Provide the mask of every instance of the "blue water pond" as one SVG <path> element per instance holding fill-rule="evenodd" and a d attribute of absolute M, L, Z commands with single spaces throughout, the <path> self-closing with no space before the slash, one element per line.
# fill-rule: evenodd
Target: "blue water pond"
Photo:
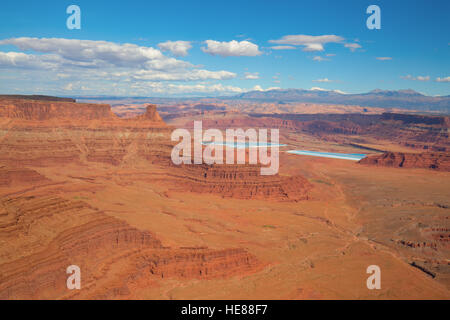
<path fill-rule="evenodd" d="M 331 158 L 358 161 L 366 157 L 366 154 L 356 154 L 336 153 L 320 152 L 316 151 L 298 150 L 291 150 L 286 152 L 300 155 L 304 155 L 313 156 Z"/>
<path fill-rule="evenodd" d="M 223 146 L 235 148 L 240 149 L 246 148 L 271 147 L 277 147 L 286 146 L 286 144 L 282 144 L 257 142 L 258 143 L 252 142 L 244 142 L 246 143 L 238 142 L 231 142 L 233 141 L 227 142 L 228 141 L 220 142 L 216 142 L 213 141 L 209 142 L 202 142 L 203 145 L 210 145 L 208 144 L 217 145 L 223 145 Z"/>

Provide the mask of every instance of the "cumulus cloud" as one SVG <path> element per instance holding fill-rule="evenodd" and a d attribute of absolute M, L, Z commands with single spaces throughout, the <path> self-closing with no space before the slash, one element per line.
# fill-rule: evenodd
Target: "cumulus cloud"
<path fill-rule="evenodd" d="M 0 46 L 5 44 L 14 45 L 22 50 L 30 50 L 45 53 L 57 53 L 61 58 L 73 61 L 87 62 L 98 61 L 107 62 L 113 65 L 119 66 L 125 63 L 130 64 L 141 64 L 151 60 L 164 58 L 160 51 L 150 47 L 142 47 L 132 44 L 119 44 L 103 41 L 81 40 L 72 39 L 50 38 L 14 38 L 12 39 L 0 40 Z"/>
<path fill-rule="evenodd" d="M 131 67 L 161 69 L 185 67 L 191 66 L 187 62 L 167 57 L 160 51 L 151 47 L 144 47 L 133 44 L 120 44 L 112 42 L 87 40 L 56 38 L 23 38 L 16 38 L 0 40 L 0 45 L 13 45 L 24 51 L 34 51 L 44 53 L 52 54 L 59 59 L 61 63 L 84 67 L 96 67 L 101 68 L 113 66 L 116 67 Z M 48 54 L 43 57 L 50 57 Z"/>
<path fill-rule="evenodd" d="M 252 80 L 259 79 L 259 73 L 256 72 L 256 73 L 245 72 L 244 78 L 248 80 Z"/>
<path fill-rule="evenodd" d="M 228 42 L 221 42 L 213 40 L 205 40 L 206 47 L 201 48 L 203 52 L 213 55 L 218 55 L 226 57 L 229 56 L 257 56 L 262 54 L 257 45 L 248 41 L 244 40 L 239 42 L 235 40 Z"/>
<path fill-rule="evenodd" d="M 235 73 L 223 70 L 206 70 L 190 63 L 173 57 L 167 57 L 158 49 L 130 44 L 121 44 L 113 42 L 55 38 L 13 38 L 0 41 L 0 45 L 12 45 L 27 52 L 0 52 L 0 69 L 18 71 L 13 73 L 18 80 L 19 75 L 23 79 L 40 79 L 39 83 L 45 87 L 52 88 L 58 87 L 62 90 L 76 93 L 89 89 L 102 94 L 138 94 L 163 93 L 163 90 L 183 92 L 189 88 L 198 89 L 202 92 L 239 92 L 238 87 L 225 86 L 221 87 L 216 84 L 186 84 L 178 84 L 169 82 L 206 81 L 214 81 L 231 79 L 237 77 Z M 172 47 L 173 50 L 179 50 L 178 53 L 184 53 L 180 48 Z"/>
<path fill-rule="evenodd" d="M 437 77 L 435 81 L 438 82 L 450 82 L 450 76 L 446 76 L 448 77 L 442 77 L 444 78 Z"/>
<path fill-rule="evenodd" d="M 423 81 L 428 81 L 430 80 L 430 76 L 416 76 L 416 77 L 409 75 L 405 75 L 407 76 L 401 76 L 401 78 L 406 80 Z"/>
<path fill-rule="evenodd" d="M 376 59 L 381 61 L 392 60 L 392 57 L 376 57 Z"/>
<path fill-rule="evenodd" d="M 353 52 L 360 48 L 362 48 L 362 46 L 357 43 L 347 43 L 343 45 L 345 46 L 344 47 L 348 48 Z"/>
<path fill-rule="evenodd" d="M 179 57 L 183 57 L 187 55 L 188 54 L 188 50 L 192 48 L 191 42 L 187 41 L 165 41 L 167 42 L 159 43 L 158 46 L 162 51 L 168 51 L 172 53 L 174 55 Z"/>
<path fill-rule="evenodd" d="M 345 39 L 336 35 L 323 35 L 319 36 L 303 35 L 286 35 L 281 38 L 277 40 L 269 40 L 269 43 L 279 44 L 280 45 L 303 46 L 303 51 L 324 51 L 324 45 L 328 43 L 337 43 L 341 42 Z"/>
<path fill-rule="evenodd" d="M 47 56 L 48 57 L 38 57 L 34 55 L 17 52 L 0 52 L 0 66 L 5 68 L 9 67 L 29 69 L 48 69 L 55 66 L 57 62 L 55 57 L 53 57 L 53 63 L 51 57 Z"/>

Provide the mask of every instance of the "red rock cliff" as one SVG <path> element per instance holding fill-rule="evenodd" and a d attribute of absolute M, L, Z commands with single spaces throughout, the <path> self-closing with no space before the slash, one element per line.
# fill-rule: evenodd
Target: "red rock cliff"
<path fill-rule="evenodd" d="M 23 100 L 11 99 L 0 99 L 0 117 L 12 118 L 28 120 L 70 119 L 84 120 L 107 119 L 113 119 L 117 117 L 112 112 L 110 106 L 106 104 L 95 104 L 54 101 Z"/>
<path fill-rule="evenodd" d="M 364 164 L 380 166 L 404 168 L 420 168 L 433 169 L 443 171 L 450 171 L 450 154 L 446 153 L 429 152 L 423 153 L 416 153 L 387 152 L 382 154 L 367 157 L 359 161 L 359 163 Z"/>

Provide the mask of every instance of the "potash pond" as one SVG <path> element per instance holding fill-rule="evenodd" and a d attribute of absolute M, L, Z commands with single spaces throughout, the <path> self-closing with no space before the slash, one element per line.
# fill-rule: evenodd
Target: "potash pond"
<path fill-rule="evenodd" d="M 201 143 L 204 145 L 220 145 L 228 147 L 240 149 L 247 148 L 252 148 L 269 147 L 267 148 L 274 147 L 279 147 L 286 146 L 286 144 L 273 143 L 265 142 L 231 142 L 233 141 L 227 142 L 228 141 L 220 142 L 216 142 L 214 141 L 206 142 L 205 141 Z"/>
<path fill-rule="evenodd" d="M 322 157 L 340 159 L 358 161 L 366 157 L 366 154 L 356 154 L 338 153 L 320 152 L 316 151 L 300 150 L 291 150 L 286 152 L 299 155 L 315 156 L 320 157 Z"/>

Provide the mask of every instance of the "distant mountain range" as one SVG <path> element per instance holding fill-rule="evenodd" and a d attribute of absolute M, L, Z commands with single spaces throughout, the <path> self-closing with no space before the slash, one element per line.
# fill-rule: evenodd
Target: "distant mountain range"
<path fill-rule="evenodd" d="M 337 90 L 333 90 L 315 89 L 311 90 L 299 89 L 274 89 L 265 91 L 251 91 L 233 96 L 211 97 L 129 97 L 107 96 L 79 96 L 73 97 L 79 102 L 102 102 L 121 105 L 125 103 L 145 103 L 150 101 L 153 103 L 178 103 L 186 100 L 193 101 L 202 101 L 206 99 L 224 101 L 231 100 L 235 101 L 242 100 L 260 102 L 268 102 L 281 104 L 292 103 L 309 103 L 343 105 L 356 105 L 364 107 L 399 108 L 408 110 L 429 111 L 438 112 L 446 114 L 450 114 L 450 95 L 444 96 L 427 96 L 413 90 L 399 90 L 395 91 L 375 89 L 367 93 L 355 94 L 347 94 Z M 44 96 L 26 95 L 0 95 L 0 98 L 18 98 L 40 100 L 67 101 L 75 101 L 71 98 L 60 98 Z"/>
<path fill-rule="evenodd" d="M 251 100 L 262 102 L 271 102 L 282 103 L 299 102 L 354 105 L 373 107 L 390 108 L 400 108 L 427 111 L 437 111 L 450 113 L 450 96 L 427 96 L 412 90 L 404 90 L 392 91 L 376 89 L 367 93 L 357 94 L 346 94 L 338 91 L 316 90 L 292 89 L 276 89 L 264 91 L 252 91 L 233 96 L 232 99 Z"/>

